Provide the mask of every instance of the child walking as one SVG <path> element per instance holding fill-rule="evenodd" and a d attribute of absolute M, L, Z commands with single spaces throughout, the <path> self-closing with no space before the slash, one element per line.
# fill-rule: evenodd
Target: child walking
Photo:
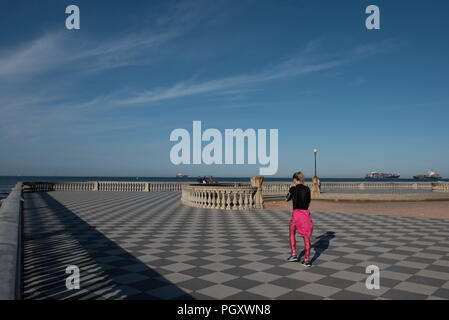
<path fill-rule="evenodd" d="M 305 258 L 302 262 L 303 266 L 309 267 L 311 266 L 310 257 L 310 246 L 311 248 L 310 240 L 313 230 L 313 224 L 309 210 L 308 210 L 311 199 L 310 188 L 304 185 L 304 174 L 301 172 L 296 172 L 293 176 L 293 185 L 290 189 L 286 197 L 286 201 L 293 200 L 293 206 L 292 217 L 290 222 L 289 237 L 290 237 L 291 255 L 287 261 L 294 262 L 298 261 L 298 257 L 296 251 L 296 238 L 295 240 L 296 230 L 303 237 L 305 249 Z"/>

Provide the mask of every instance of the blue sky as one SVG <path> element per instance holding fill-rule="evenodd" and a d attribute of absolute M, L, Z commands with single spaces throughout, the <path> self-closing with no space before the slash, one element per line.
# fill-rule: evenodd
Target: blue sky
<path fill-rule="evenodd" d="M 353 0 L 341 1 L 205 1 L 22 1 L 2 0 L 0 6 L 0 175 L 99 175 L 122 176 L 172 176 L 180 171 L 191 175 L 246 176 L 258 174 L 259 165 L 173 165 L 169 160 L 171 130 L 185 128 L 192 132 L 192 120 L 201 120 L 204 128 L 279 129 L 279 169 L 276 176 L 287 177 L 295 170 L 303 170 L 307 176 L 313 175 L 313 149 L 318 148 L 318 174 L 323 177 L 361 177 L 368 171 L 399 172 L 404 178 L 433 169 L 445 177 L 449 177 L 449 89 L 449 51 L 447 14 L 449 7 L 448 1 Z M 79 5 L 81 13 L 81 30 L 65 29 L 65 7 L 71 4 Z M 377 4 L 381 11 L 381 30 L 367 30 L 365 8 L 371 4 Z"/>

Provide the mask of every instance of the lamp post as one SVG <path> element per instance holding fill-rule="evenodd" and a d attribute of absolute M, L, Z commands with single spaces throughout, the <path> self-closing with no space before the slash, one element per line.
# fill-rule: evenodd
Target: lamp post
<path fill-rule="evenodd" d="M 317 149 L 314 149 L 314 172 L 315 170 L 314 176 L 312 180 L 313 181 L 312 190 L 312 197 L 317 198 L 315 197 L 319 197 L 320 193 L 319 184 L 319 179 L 317 176 L 316 158 L 317 154 Z"/>

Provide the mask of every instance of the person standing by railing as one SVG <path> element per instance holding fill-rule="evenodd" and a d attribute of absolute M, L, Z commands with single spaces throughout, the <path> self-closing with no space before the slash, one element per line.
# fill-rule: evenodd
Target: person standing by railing
<path fill-rule="evenodd" d="M 310 257 L 310 246 L 311 248 L 310 240 L 313 230 L 313 224 L 310 213 L 308 209 L 311 201 L 311 193 L 309 187 L 304 185 L 304 174 L 301 172 L 296 172 L 293 176 L 293 185 L 286 196 L 286 201 L 293 200 L 293 206 L 292 217 L 290 223 L 289 235 L 292 254 L 287 261 L 294 262 L 298 261 L 298 257 L 296 251 L 296 230 L 303 237 L 305 248 L 305 258 L 302 262 L 303 266 L 309 267 L 311 266 Z"/>

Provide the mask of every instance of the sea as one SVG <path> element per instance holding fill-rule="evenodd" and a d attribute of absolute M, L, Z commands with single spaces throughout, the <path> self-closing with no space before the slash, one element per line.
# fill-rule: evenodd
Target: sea
<path fill-rule="evenodd" d="M 30 182 L 45 181 L 51 182 L 52 181 L 169 181 L 180 182 L 184 181 L 191 182 L 196 182 L 197 177 L 178 178 L 176 177 L 108 177 L 78 176 L 0 176 L 0 199 L 6 198 L 13 187 L 20 181 L 26 181 Z M 392 181 L 397 182 L 436 181 L 431 179 L 427 180 L 425 179 L 421 180 L 409 179 L 384 179 L 378 180 L 374 179 L 354 178 L 320 178 L 321 182 L 369 182 L 378 181 L 385 182 Z M 251 179 L 248 177 L 214 177 L 215 182 L 247 182 Z M 283 181 L 288 182 L 292 180 L 290 177 L 282 178 L 276 178 L 264 177 L 264 181 Z M 440 179 L 437 181 L 449 181 L 449 179 Z M 306 179 L 306 181 L 311 181 L 311 179 Z"/>

